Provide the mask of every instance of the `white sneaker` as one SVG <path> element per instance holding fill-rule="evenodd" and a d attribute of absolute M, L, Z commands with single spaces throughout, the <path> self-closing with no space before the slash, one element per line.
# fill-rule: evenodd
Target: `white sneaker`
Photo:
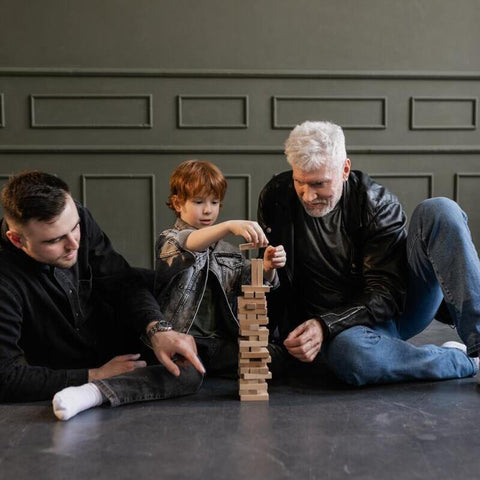
<path fill-rule="evenodd" d="M 440 346 L 447 348 L 455 348 L 460 350 L 467 355 L 467 350 L 466 346 L 462 343 L 454 341 L 448 341 L 444 343 Z M 479 358 L 477 357 L 468 357 L 470 358 L 475 362 L 477 370 L 479 369 Z M 480 382 L 480 376 L 478 376 L 477 380 L 479 384 Z"/>

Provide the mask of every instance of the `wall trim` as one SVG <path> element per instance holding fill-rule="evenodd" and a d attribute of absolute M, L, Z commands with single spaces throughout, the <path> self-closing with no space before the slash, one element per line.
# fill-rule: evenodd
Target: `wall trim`
<path fill-rule="evenodd" d="M 246 204 L 247 214 L 248 220 L 251 220 L 251 213 L 252 194 L 251 175 L 247 173 L 243 174 L 242 173 L 236 174 L 232 174 L 224 173 L 224 175 L 227 180 L 230 179 L 240 178 L 246 180 L 247 189 L 246 196 Z"/>
<path fill-rule="evenodd" d="M 151 244 L 151 266 L 153 269 L 155 262 L 155 253 L 156 231 L 155 223 L 156 219 L 155 178 L 155 174 L 113 174 L 106 173 L 102 174 L 81 174 L 81 186 L 82 204 L 87 208 L 87 181 L 90 179 L 145 179 L 150 180 L 151 195 L 150 200 L 151 215 L 150 224 L 152 233 Z"/>
<path fill-rule="evenodd" d="M 154 77 L 197 78 L 300 78 L 321 79 L 410 79 L 415 80 L 420 79 L 443 80 L 480 80 L 480 72 L 474 71 L 470 72 L 426 71 L 346 71 L 296 70 L 248 70 L 178 69 L 174 70 L 164 69 L 147 69 L 84 68 L 50 67 L 1 67 L 0 76 L 48 76 L 53 77 L 70 76 L 124 77 Z"/>
<path fill-rule="evenodd" d="M 96 146 L 74 145 L 0 145 L 0 154 L 24 154 L 28 153 L 47 154 L 81 154 L 86 153 L 107 154 L 111 153 L 120 154 L 165 154 L 169 153 L 188 154 L 214 154 L 218 153 L 239 154 L 283 154 L 283 146 L 260 146 L 256 145 L 246 146 L 233 145 L 227 146 L 196 145 L 188 146 L 174 146 L 164 145 L 160 146 L 150 145 L 100 145 Z M 435 145 L 423 146 L 390 146 L 351 146 L 346 148 L 349 154 L 452 154 L 480 154 L 480 145 L 439 146 Z"/>
<path fill-rule="evenodd" d="M 375 178 L 426 178 L 428 181 L 428 198 L 432 198 L 434 195 L 434 174 L 426 172 L 412 173 L 398 173 L 400 172 L 392 173 L 385 172 L 377 173 L 370 173 L 369 171 L 369 176 Z"/>
<path fill-rule="evenodd" d="M 304 100 L 317 101 L 349 101 L 353 102 L 364 101 L 378 101 L 382 104 L 381 123 L 379 124 L 366 124 L 362 125 L 360 124 L 342 125 L 342 130 L 370 130 L 387 129 L 387 97 L 374 97 L 370 96 L 366 97 L 358 96 L 313 96 L 291 95 L 285 96 L 272 96 L 272 129 L 293 129 L 297 124 L 280 124 L 278 121 L 278 103 L 283 100 L 292 101 L 300 101 Z"/>
<path fill-rule="evenodd" d="M 149 129 L 153 128 L 153 94 L 132 94 L 127 93 L 123 94 L 30 94 L 30 128 L 51 129 L 132 129 L 144 128 Z M 146 111 L 148 122 L 139 124 L 111 124 L 107 123 L 103 124 L 81 124 L 42 124 L 37 122 L 36 115 L 36 100 L 41 100 L 44 99 L 119 99 L 143 99 L 147 101 L 147 109 Z"/>
<path fill-rule="evenodd" d="M 5 106 L 4 93 L 0 93 L 0 128 L 5 128 L 6 124 L 5 115 Z"/>
<path fill-rule="evenodd" d="M 423 97 L 425 96 L 410 97 L 410 129 L 413 130 L 475 130 L 477 127 L 477 111 L 478 97 Z M 417 102 L 471 102 L 472 106 L 471 109 L 472 121 L 470 125 L 417 125 L 415 117 L 415 107 Z"/>
<path fill-rule="evenodd" d="M 475 178 L 476 177 L 480 178 L 480 171 L 479 173 L 471 172 L 457 172 L 454 177 L 454 201 L 458 202 L 460 194 L 460 182 L 462 177 L 471 177 Z"/>
<path fill-rule="evenodd" d="M 249 98 L 247 94 L 235 95 L 229 95 L 221 94 L 217 95 L 211 94 L 179 94 L 177 97 L 177 127 L 180 129 L 245 129 L 249 127 Z M 243 123 L 237 124 L 188 124 L 183 121 L 183 111 L 182 109 L 184 100 L 220 100 L 222 99 L 243 100 Z"/>

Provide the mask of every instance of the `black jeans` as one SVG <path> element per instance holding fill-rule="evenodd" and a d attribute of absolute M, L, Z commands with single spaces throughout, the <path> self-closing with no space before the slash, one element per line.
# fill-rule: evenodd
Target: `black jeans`
<path fill-rule="evenodd" d="M 181 373 L 179 377 L 174 377 L 163 365 L 155 364 L 103 380 L 99 380 L 94 382 L 112 407 L 135 402 L 166 399 L 196 393 L 201 386 L 204 377 L 192 365 L 180 366 Z M 198 354 L 205 367 L 208 376 L 225 376 L 231 378 L 237 378 L 238 372 L 238 341 L 224 338 L 195 338 Z M 280 347 L 269 344 L 268 348 L 272 358 L 271 369 L 274 375 L 280 376 L 284 367 L 284 353 Z"/>

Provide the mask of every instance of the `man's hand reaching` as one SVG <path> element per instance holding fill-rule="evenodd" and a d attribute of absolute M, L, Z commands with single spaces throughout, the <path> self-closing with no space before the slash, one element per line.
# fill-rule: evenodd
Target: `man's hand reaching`
<path fill-rule="evenodd" d="M 167 369 L 171 373 L 176 376 L 180 376 L 180 370 L 177 364 L 191 363 L 200 373 L 205 374 L 205 370 L 198 356 L 195 342 L 193 336 L 171 330 L 157 333 L 151 338 L 151 345 L 158 359 Z M 178 356 L 178 359 L 173 358 Z"/>

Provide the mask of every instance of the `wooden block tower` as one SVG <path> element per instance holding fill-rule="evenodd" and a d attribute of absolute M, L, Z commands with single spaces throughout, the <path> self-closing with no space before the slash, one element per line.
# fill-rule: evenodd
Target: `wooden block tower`
<path fill-rule="evenodd" d="M 251 285 L 245 285 L 241 287 L 243 296 L 238 297 L 238 318 L 240 327 L 239 346 L 239 395 L 241 401 L 269 401 L 268 386 L 266 380 L 272 377 L 267 365 L 271 360 L 268 350 L 268 338 L 269 332 L 266 326 L 268 324 L 266 294 L 271 288 L 263 285 L 263 259 L 251 259 Z M 254 248 L 252 244 L 241 244 L 239 249 L 244 250 Z"/>

